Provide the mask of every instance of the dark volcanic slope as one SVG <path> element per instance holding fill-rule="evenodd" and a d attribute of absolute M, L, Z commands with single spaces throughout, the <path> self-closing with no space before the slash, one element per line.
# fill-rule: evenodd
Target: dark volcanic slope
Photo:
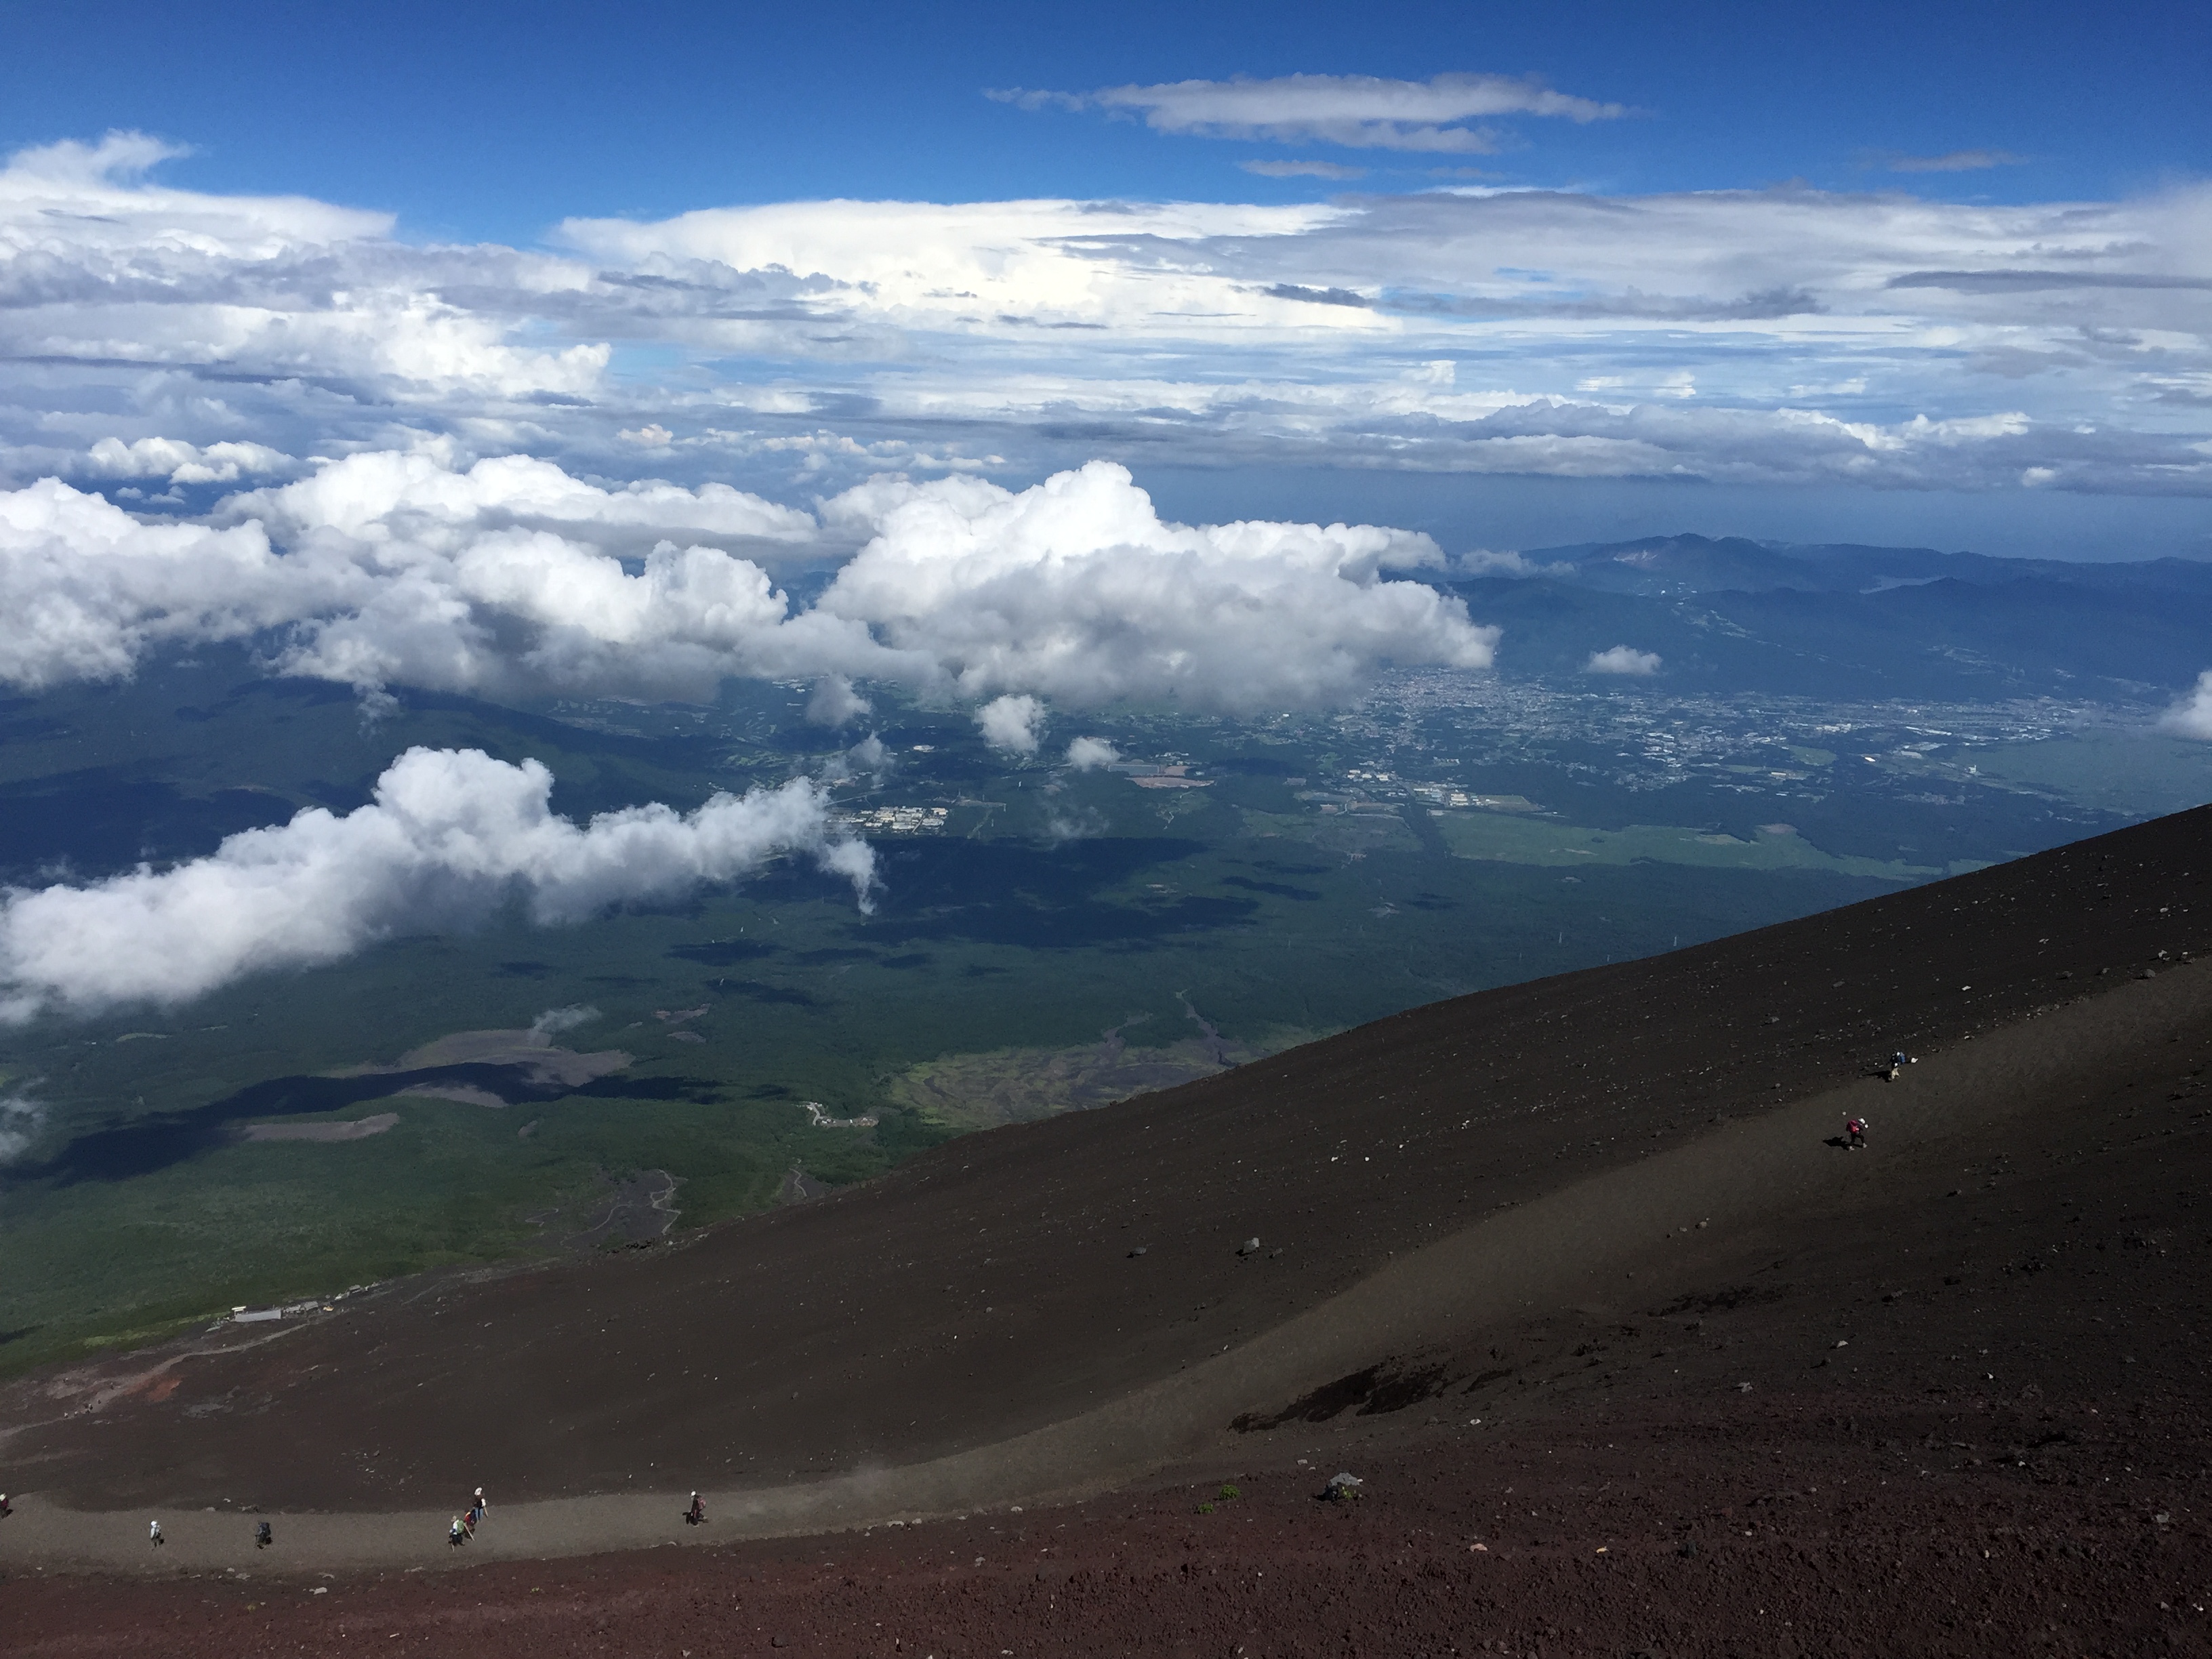
<path fill-rule="evenodd" d="M 78 1507 L 231 1503 L 329 1510 L 413 1509 L 443 1501 L 465 1471 L 512 1499 L 726 1481 L 774 1482 L 969 1449 L 1071 1416 L 1239 1344 L 1482 1216 L 1860 1076 L 1893 1048 L 1932 1050 L 2106 988 L 2204 944 L 2210 808 L 1948 882 L 1708 946 L 1432 1006 L 1182 1090 L 950 1145 L 869 1188 L 709 1232 L 682 1247 L 467 1283 L 454 1279 L 409 1285 L 268 1345 L 183 1362 L 152 1386 L 58 1421 L 51 1380 L 17 1386 L 0 1407 L 16 1482 Z M 1255 1235 L 1266 1249 L 1245 1261 L 1235 1246 Z"/>

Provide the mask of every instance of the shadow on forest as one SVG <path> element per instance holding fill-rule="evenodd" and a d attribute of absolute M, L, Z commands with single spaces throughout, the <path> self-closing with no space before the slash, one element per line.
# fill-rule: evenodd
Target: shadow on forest
<path fill-rule="evenodd" d="M 526 1066 L 471 1063 L 355 1077 L 295 1076 L 269 1079 L 190 1110 L 157 1114 L 74 1137 L 51 1160 L 17 1166 L 9 1172 L 9 1182 L 49 1181 L 60 1185 L 126 1180 L 173 1166 L 240 1139 L 235 1125 L 246 1120 L 325 1113 L 396 1096 L 414 1085 L 465 1085 L 492 1093 L 512 1104 L 542 1103 L 569 1097 L 711 1103 L 721 1097 L 717 1085 L 704 1079 L 605 1077 L 577 1087 L 544 1080 Z"/>

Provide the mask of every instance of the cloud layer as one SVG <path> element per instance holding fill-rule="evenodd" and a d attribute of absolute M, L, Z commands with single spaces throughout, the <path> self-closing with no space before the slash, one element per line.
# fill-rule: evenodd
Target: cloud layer
<path fill-rule="evenodd" d="M 774 524 L 706 525 L 708 483 L 739 483 L 759 502 L 833 494 L 880 472 L 1042 475 L 1091 459 L 1171 453 L 1183 465 L 1315 466 L 1888 489 L 2201 495 L 2212 490 L 2212 188 L 2185 185 L 2125 200 L 1993 205 L 1784 188 L 1636 196 L 1471 188 L 1287 204 L 1040 200 L 963 204 L 809 201 L 704 210 L 660 221 L 570 220 L 550 252 L 402 242 L 387 217 L 295 198 L 210 197 L 155 183 L 162 146 L 129 134 L 19 153 L 0 169 L 0 483 L 53 475 L 135 504 L 196 512 L 212 489 L 298 483 L 323 459 L 443 443 L 457 462 L 526 453 L 550 459 L 642 537 L 656 509 L 626 485 L 647 468 L 689 489 L 663 533 L 725 549 Z M 1183 131 L 1321 133 L 1334 121 L 1367 149 L 1480 119 L 1606 114 L 1608 107 L 1494 77 L 1399 83 L 1325 76 L 1111 89 L 1117 110 Z M 1951 169 L 2002 160 L 1994 150 L 1902 161 Z"/>
<path fill-rule="evenodd" d="M 874 878 L 871 850 L 833 830 L 825 794 L 808 780 L 738 798 L 719 794 L 689 815 L 657 804 L 603 814 L 580 827 L 550 811 L 550 774 L 535 760 L 512 766 L 475 750 L 413 750 L 401 756 L 378 781 L 372 803 L 344 816 L 311 808 L 284 825 L 230 836 L 215 854 L 158 872 L 147 868 L 89 884 L 9 890 L 0 899 L 0 1021 L 22 1022 L 48 1009 L 81 1015 L 128 1003 L 179 1004 L 249 974 L 331 963 L 399 932 L 463 927 L 514 898 L 539 923 L 578 922 L 620 902 L 659 900 L 746 875 L 775 855 L 795 851 L 850 880 L 865 904 Z"/>

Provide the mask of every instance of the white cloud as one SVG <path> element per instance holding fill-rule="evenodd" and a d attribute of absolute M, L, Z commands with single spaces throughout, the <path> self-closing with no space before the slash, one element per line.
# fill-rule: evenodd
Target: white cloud
<path fill-rule="evenodd" d="M 1334 702 L 1358 695 L 1384 662 L 1477 668 L 1490 666 L 1497 631 L 1470 623 L 1462 604 L 1421 584 L 1381 580 L 1382 568 L 1442 564 L 1442 554 L 1426 536 L 1373 526 L 1247 522 L 1197 528 L 1163 521 L 1124 467 L 1098 461 L 1018 494 L 977 479 L 879 480 L 824 507 L 825 518 L 864 517 L 877 531 L 824 592 L 817 610 L 871 626 L 890 646 L 934 659 L 964 696 L 1031 694 L 1090 708 L 1122 698 L 1173 699 L 1189 708 L 1239 711 Z"/>
<path fill-rule="evenodd" d="M 726 270 L 798 273 L 828 285 L 817 305 L 849 343 L 854 328 L 898 331 L 872 342 L 869 356 L 898 359 L 909 349 L 899 342 L 910 330 L 1036 338 L 1095 325 L 1200 336 L 1248 333 L 1255 321 L 1289 321 L 1291 307 L 1256 295 L 1233 300 L 1237 284 L 1188 257 L 1193 242 L 1217 237 L 1297 235 L 1343 212 L 1329 204 L 1258 205 L 1193 203 L 1116 204 L 1110 211 L 1082 201 L 1036 200 L 951 204 L 906 202 L 792 203 L 697 210 L 659 222 L 569 219 L 558 228 L 562 239 L 598 263 L 651 271 L 707 264 Z M 1133 237 L 1152 246 L 1154 258 L 1130 261 L 1121 250 Z M 1372 321 L 1344 318 L 1322 325 L 1378 332 Z"/>
<path fill-rule="evenodd" d="M 179 1004 L 248 974 L 331 963 L 403 930 L 465 927 L 513 896 L 542 924 L 580 921 L 622 902 L 662 899 L 747 874 L 776 854 L 796 851 L 852 881 L 865 906 L 875 877 L 866 844 L 834 836 L 823 790 L 805 779 L 739 798 L 719 794 L 688 815 L 657 804 L 602 814 L 581 828 L 549 810 L 551 775 L 536 761 L 508 765 L 477 751 L 416 749 L 400 756 L 378 781 L 372 803 L 343 817 L 312 808 L 284 825 L 232 835 L 214 854 L 158 872 L 147 867 L 88 885 L 9 890 L 0 899 L 0 1018 L 21 1022 L 47 1010 L 82 1014 L 126 1003 Z"/>
<path fill-rule="evenodd" d="M 1054 848 L 1069 842 L 1096 837 L 1105 833 L 1109 827 L 1106 819 L 1094 809 L 1086 807 L 1072 811 L 1055 811 L 1048 814 L 1042 838 Z"/>
<path fill-rule="evenodd" d="M 287 565 L 275 556 L 258 523 L 216 529 L 198 524 L 146 525 L 103 500 L 50 479 L 0 495 L 0 681 L 32 690 L 66 681 L 121 678 L 156 643 L 236 638 L 297 617 L 309 608 L 338 600 L 343 585 L 322 571 Z"/>
<path fill-rule="evenodd" d="M 1895 155 L 1887 159 L 1888 170 L 1899 173 L 1943 173 L 1981 170 L 2024 163 L 2028 158 L 1998 149 L 1966 149 L 1929 156 Z"/>
<path fill-rule="evenodd" d="M 1566 568 L 1530 562 L 1521 551 L 1471 549 L 1454 557 L 1452 568 L 1456 574 L 1473 577 L 1496 576 L 1520 578 L 1542 576 Z"/>
<path fill-rule="evenodd" d="M 2160 722 L 2160 729 L 2182 737 L 2212 741 L 2212 669 L 2201 674 L 2194 688 L 2170 708 Z"/>
<path fill-rule="evenodd" d="M 529 1029 L 534 1036 L 549 1042 L 555 1037 L 579 1026 L 601 1018 L 600 1010 L 587 1005 L 570 1005 L 545 1011 L 533 1020 Z"/>
<path fill-rule="evenodd" d="M 812 527 L 779 500 L 831 497 L 884 471 L 1046 476 L 1091 459 L 1170 455 L 1192 467 L 1315 467 L 1996 492 L 2212 494 L 2212 329 L 2203 308 L 2212 189 L 2194 184 L 2120 200 L 1966 204 L 1793 189 L 1627 195 L 1459 188 L 1289 205 L 1036 200 L 975 203 L 799 202 L 700 210 L 658 222 L 570 221 L 556 253 L 398 240 L 388 217 L 296 198 L 215 197 L 161 185 L 161 144 L 131 136 L 20 153 L 0 167 L 0 489 L 52 475 L 152 507 L 187 507 L 165 484 L 276 485 L 325 458 L 307 483 L 353 503 L 258 491 L 247 507 L 283 548 L 378 568 L 380 623 L 313 638 L 301 663 L 368 682 L 380 674 L 480 689 L 585 684 L 626 659 L 604 627 L 463 591 L 460 544 L 496 530 L 536 531 L 638 569 L 657 543 L 720 550 L 767 575 L 872 536 L 872 526 Z M 1194 83 L 1127 110 L 1187 125 L 1347 118 L 1438 127 L 1534 112 L 1528 84 L 1306 80 Z M 784 622 L 733 643 L 713 624 L 631 689 L 672 691 L 719 672 L 887 673 L 864 641 L 809 641 Z M 485 643 L 509 623 L 557 635 L 531 661 Z M 1511 105 L 1444 118 L 1431 96 Z M 544 551 L 555 587 L 580 574 Z M 400 602 L 402 566 L 419 576 L 415 604 Z"/>
<path fill-rule="evenodd" d="M 416 403 L 457 392 L 492 398 L 584 395 L 598 385 L 610 348 L 595 341 L 550 349 L 523 343 L 513 322 L 446 297 L 445 290 L 495 276 L 498 287 L 547 290 L 582 279 L 554 261 L 503 250 L 404 249 L 389 240 L 392 217 L 302 198 L 216 196 L 164 188 L 143 175 L 179 150 L 139 134 L 116 132 L 95 145 L 68 143 L 15 152 L 0 169 L 0 351 L 13 358 L 148 372 L 215 370 L 230 385 L 288 380 L 298 387 L 343 381 Z"/>
<path fill-rule="evenodd" d="M 1497 136 L 1487 130 L 1452 125 L 1474 118 L 1520 115 L 1565 118 L 1579 123 L 1622 116 L 1626 107 L 1554 92 L 1530 78 L 1450 72 L 1421 82 L 1363 76 L 1304 75 L 1109 88 L 1085 94 L 994 92 L 992 97 L 1033 108 L 1048 106 L 1138 114 L 1155 131 L 1184 136 L 1295 143 L 1321 141 L 1347 147 L 1450 153 L 1483 153 L 1496 148 Z"/>
<path fill-rule="evenodd" d="M 892 325 L 917 348 L 957 337 L 957 364 L 886 360 L 869 379 L 871 432 L 986 434 L 994 453 L 1066 455 L 1070 430 L 1097 453 L 1149 453 L 1170 441 L 1216 465 L 1260 464 L 2012 490 L 2032 466 L 2055 489 L 2156 494 L 2212 490 L 2212 464 L 2195 447 L 2211 418 L 2185 388 L 2212 375 L 2197 250 L 2212 239 L 2212 190 L 2191 187 L 2127 201 L 1983 205 L 1801 191 L 1682 192 L 1642 197 L 1460 189 L 1272 210 L 1192 204 L 802 204 L 699 212 L 656 224 L 573 223 L 571 238 L 606 263 L 681 259 L 799 270 L 832 283 L 854 326 Z M 884 465 L 881 435 L 865 444 L 808 421 L 804 440 L 809 469 Z M 1960 365 L 2032 367 L 2001 388 L 2017 432 L 1965 427 L 1992 412 L 1991 380 Z M 1454 384 L 1403 383 L 1407 361 L 1454 361 Z M 1704 404 L 1692 421 L 1647 420 L 1653 405 Z M 1170 339 L 1188 372 L 1164 379 L 1157 344 Z M 1508 409 L 1511 434 L 1468 429 Z M 1644 426 L 1625 445 L 1594 428 Z"/>
<path fill-rule="evenodd" d="M 230 498 L 217 518 L 264 526 L 301 562 L 335 565 L 359 577 L 345 605 L 301 615 L 307 626 L 283 659 L 289 671 L 367 685 L 400 683 L 501 695 L 566 688 L 702 697 L 723 677 L 870 672 L 925 679 L 928 671 L 879 649 L 860 628 L 826 617 L 795 616 L 757 559 L 733 553 L 810 547 L 818 532 L 811 515 L 714 483 L 690 489 L 652 480 L 606 490 L 525 455 L 488 459 L 460 471 L 431 451 L 350 455 L 295 483 Z"/>
<path fill-rule="evenodd" d="M 872 706 L 869 700 L 857 692 L 848 678 L 836 673 L 826 675 L 815 684 L 806 706 L 805 717 L 811 722 L 835 727 L 841 726 L 872 712 Z"/>
<path fill-rule="evenodd" d="M 1650 676 L 1656 674 L 1662 665 L 1659 653 L 1640 651 L 1626 645 L 1618 646 L 1590 654 L 1584 665 L 1584 672 L 1627 676 Z"/>
<path fill-rule="evenodd" d="M 1034 696 L 1009 694 L 1000 696 L 978 708 L 975 720 L 987 743 L 994 747 L 1020 755 L 1034 754 L 1039 747 L 1039 729 L 1045 717 L 1044 705 Z"/>
<path fill-rule="evenodd" d="M 173 484 L 232 483 L 246 474 L 266 475 L 291 471 L 297 465 L 293 458 L 269 447 L 252 442 L 219 441 L 203 447 L 182 441 L 155 436 L 143 438 L 126 443 L 110 435 L 94 443 L 86 455 L 86 470 L 94 476 L 116 478 L 162 477 Z"/>
<path fill-rule="evenodd" d="M 844 762 L 856 774 L 867 773 L 878 786 L 886 780 L 895 766 L 892 757 L 878 735 L 872 733 L 845 751 Z"/>
<path fill-rule="evenodd" d="M 1068 745 L 1066 756 L 1068 764 L 1076 771 L 1090 771 L 1114 764 L 1121 759 L 1119 751 L 1112 743 L 1103 739 L 1085 736 L 1073 738 Z"/>
<path fill-rule="evenodd" d="M 1352 180 L 1367 176 L 1367 168 L 1319 161 L 1247 160 L 1237 163 L 1240 169 L 1258 176 L 1279 179 L 1308 177 L 1340 181 Z"/>
<path fill-rule="evenodd" d="M 0 1167 L 16 1161 L 27 1151 L 45 1126 L 46 1109 L 44 1103 L 19 1089 L 0 1096 Z"/>
<path fill-rule="evenodd" d="M 229 497 L 205 523 L 151 524 L 52 479 L 0 495 L 0 605 L 15 624 L 0 635 L 0 679 L 27 687 L 126 675 L 155 647 L 284 629 L 272 650 L 282 670 L 374 690 L 399 684 L 499 696 L 573 691 L 702 697 L 727 676 L 814 679 L 813 719 L 842 725 L 870 707 L 852 682 L 870 678 L 978 702 L 1008 693 L 1093 706 L 1129 696 L 1218 709 L 1316 704 L 1356 696 L 1386 662 L 1486 666 L 1493 633 L 1470 624 L 1460 603 L 1382 573 L 1443 562 L 1427 537 L 1373 526 L 1249 523 L 1195 527 L 1163 522 L 1123 468 L 1098 463 L 1018 494 L 976 479 L 881 477 L 821 504 L 823 521 L 721 486 L 597 488 L 525 456 L 451 467 L 429 453 L 350 456 L 295 483 Z M 653 538 L 664 528 L 757 548 L 860 545 L 811 609 L 796 609 L 757 562 L 716 547 Z"/>
<path fill-rule="evenodd" d="M 826 616 L 796 617 L 759 565 L 714 547 L 656 540 L 633 574 L 617 556 L 622 544 L 669 528 L 750 544 L 799 542 L 815 534 L 809 516 L 710 483 L 696 493 L 659 483 L 604 492 L 525 456 L 488 461 L 459 473 L 420 454 L 355 455 L 293 485 L 231 498 L 210 523 L 145 524 L 105 501 L 50 479 L 0 495 L 0 678 L 32 690 L 64 680 L 121 678 L 160 642 L 236 638 L 282 624 L 300 624 L 283 657 L 288 669 L 370 688 L 398 682 L 441 689 L 517 692 L 561 687 L 702 695 L 724 675 L 858 671 L 927 679 L 931 671 L 875 646 L 862 627 Z"/>
<path fill-rule="evenodd" d="M 387 217 L 289 197 L 218 197 L 165 190 L 146 171 L 169 150 L 127 136 L 18 154 L 0 172 L 0 483 L 61 477 L 244 477 L 273 457 L 396 452 L 438 430 L 454 472 L 481 453 L 558 455 L 578 485 L 617 496 L 646 459 L 684 477 L 834 493 L 878 471 L 1048 472 L 1088 457 L 1173 453 L 1193 465 L 1302 465 L 1903 489 L 2184 493 L 2211 492 L 2212 334 L 2201 309 L 2212 191 L 2196 185 L 2124 200 L 1950 204 L 1891 191 L 1712 191 L 1643 197 L 1469 188 L 1291 206 L 1078 201 L 804 201 L 561 228 L 571 255 L 396 242 Z M 1527 82 L 1197 82 L 1146 104 L 1171 123 L 1340 118 L 1438 124 L 1432 97 L 1529 104 Z M 764 564 L 793 544 L 692 529 L 696 501 L 672 542 L 703 542 Z M 671 368 L 606 377 L 607 354 L 631 344 Z M 1454 361 L 1455 384 L 1401 380 L 1421 361 Z M 1964 426 L 1999 409 L 2022 416 L 2017 432 Z M 1669 402 L 1695 420 L 1647 418 Z"/>
<path fill-rule="evenodd" d="M 408 539 L 447 550 L 483 529 L 515 526 L 592 532 L 617 530 L 734 542 L 809 544 L 817 528 L 810 514 L 714 482 L 691 489 L 653 479 L 605 489 L 572 477 L 556 465 L 521 453 L 484 459 L 463 470 L 453 463 L 450 446 L 428 445 L 409 453 L 382 451 L 349 455 L 294 483 L 231 497 L 222 509 L 228 519 L 261 518 L 280 534 L 337 533 L 356 541 L 392 544 Z"/>

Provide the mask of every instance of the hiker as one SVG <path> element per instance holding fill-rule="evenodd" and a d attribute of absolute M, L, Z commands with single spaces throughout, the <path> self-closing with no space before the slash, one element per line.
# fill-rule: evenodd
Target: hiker
<path fill-rule="evenodd" d="M 690 1504 L 684 1516 L 687 1524 L 696 1525 L 702 1523 L 706 1517 L 702 1501 L 697 1491 L 693 1491 L 690 1495 Z"/>
<path fill-rule="evenodd" d="M 467 1534 L 461 1516 L 456 1515 L 452 1519 L 449 1528 L 449 1547 L 459 1547 L 467 1540 Z"/>
<path fill-rule="evenodd" d="M 256 1549 L 268 1547 L 273 1541 L 271 1523 L 265 1519 L 257 1523 L 255 1533 Z"/>
<path fill-rule="evenodd" d="M 1845 1126 L 1849 1150 L 1860 1150 L 1865 1143 L 1866 1123 L 1863 1118 L 1853 1116 L 1847 1119 Z"/>
<path fill-rule="evenodd" d="M 466 1512 L 465 1518 L 470 1535 L 473 1536 L 477 1528 L 483 1519 L 488 1507 L 481 1486 L 476 1492 L 471 1506 Z"/>
<path fill-rule="evenodd" d="M 160 1522 L 156 1518 L 149 1522 L 149 1544 L 157 1547 L 161 1545 L 165 1542 Z"/>
<path fill-rule="evenodd" d="M 5 1518 L 13 1513 L 8 1493 L 0 1492 L 0 1518 Z"/>

